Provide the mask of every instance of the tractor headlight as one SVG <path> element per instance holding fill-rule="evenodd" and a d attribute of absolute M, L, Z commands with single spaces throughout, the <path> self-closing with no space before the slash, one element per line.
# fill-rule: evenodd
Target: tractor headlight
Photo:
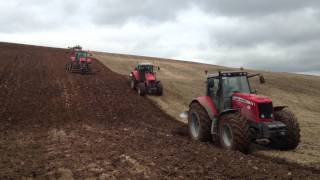
<path fill-rule="evenodd" d="M 273 118 L 273 114 L 271 114 L 271 118 Z"/>
<path fill-rule="evenodd" d="M 263 113 L 261 116 L 261 118 L 263 118 L 264 120 L 265 117 Z"/>

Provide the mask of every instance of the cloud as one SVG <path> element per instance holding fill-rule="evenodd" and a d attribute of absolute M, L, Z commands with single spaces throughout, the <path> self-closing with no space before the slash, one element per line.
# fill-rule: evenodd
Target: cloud
<path fill-rule="evenodd" d="M 319 7 L 320 2 L 316 0 L 271 0 L 268 1 L 264 0 L 243 0 L 239 1 L 229 0 L 203 0 L 200 2 L 193 2 L 198 3 L 200 7 L 201 7 L 209 12 L 217 13 L 224 16 L 236 16 L 234 17 L 244 16 L 253 18 L 272 14 L 279 14 L 297 11 L 307 8 Z"/>
<path fill-rule="evenodd" d="M 320 66 L 317 59 L 320 40 L 320 1 L 310 0 L 272 0 L 268 1 L 254 0 L 233 1 L 229 0 L 204 0 L 200 1 L 190 0 L 161 1 L 155 0 L 85 0 L 81 1 L 67 0 L 54 0 L 47 2 L 40 0 L 13 0 L 6 2 L 0 2 L 0 41 L 5 41 L 65 47 L 75 44 L 80 44 L 86 48 L 104 51 L 181 59 L 236 67 L 245 66 L 245 67 L 280 71 L 301 72 L 315 72 L 320 71 Z"/>
<path fill-rule="evenodd" d="M 92 15 L 93 15 L 93 21 L 98 24 L 122 24 L 127 22 L 131 20 L 136 20 L 148 22 L 161 22 L 174 19 L 176 14 L 179 10 L 187 8 L 189 4 L 188 0 L 161 0 L 163 1 L 155 0 L 129 0 L 131 1 L 123 0 L 110 0 L 106 1 L 102 0 L 95 1 L 96 5 Z"/>

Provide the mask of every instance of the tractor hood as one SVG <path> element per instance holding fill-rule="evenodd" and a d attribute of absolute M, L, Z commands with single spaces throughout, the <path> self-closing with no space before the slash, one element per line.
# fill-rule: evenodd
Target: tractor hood
<path fill-rule="evenodd" d="M 232 99 L 232 100 L 244 102 L 243 103 L 254 105 L 252 104 L 263 103 L 270 103 L 273 101 L 267 97 L 259 95 L 254 94 L 240 93 L 234 93 Z"/>
<path fill-rule="evenodd" d="M 155 74 L 154 73 L 146 72 L 145 74 L 146 80 L 151 81 L 157 80 L 156 79 Z"/>

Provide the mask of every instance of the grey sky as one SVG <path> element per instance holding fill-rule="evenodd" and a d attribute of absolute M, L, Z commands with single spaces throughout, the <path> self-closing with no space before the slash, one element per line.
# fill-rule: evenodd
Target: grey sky
<path fill-rule="evenodd" d="M 231 0 L 143 0 L 85 0 L 81 1 L 67 0 L 53 0 L 49 1 L 37 0 L 11 0 L 0 2 L 0 41 L 4 41 L 33 44 L 63 47 L 79 44 L 89 49 L 99 50 L 103 51 L 181 59 L 237 67 L 241 66 L 269 70 L 295 72 L 320 72 L 319 54 L 320 42 L 320 1 L 314 0 L 243 0 L 239 1 Z"/>

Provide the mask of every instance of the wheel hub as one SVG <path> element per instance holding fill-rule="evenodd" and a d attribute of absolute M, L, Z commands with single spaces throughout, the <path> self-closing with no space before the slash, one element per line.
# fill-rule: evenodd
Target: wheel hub
<path fill-rule="evenodd" d="M 233 140 L 233 134 L 231 128 L 228 124 L 224 124 L 222 128 L 222 132 L 221 134 L 223 142 L 226 147 L 231 148 Z"/>
<path fill-rule="evenodd" d="M 199 127 L 200 125 L 198 115 L 196 113 L 192 113 L 191 116 L 191 128 L 190 126 L 191 130 L 192 136 L 196 138 L 199 136 Z"/>

